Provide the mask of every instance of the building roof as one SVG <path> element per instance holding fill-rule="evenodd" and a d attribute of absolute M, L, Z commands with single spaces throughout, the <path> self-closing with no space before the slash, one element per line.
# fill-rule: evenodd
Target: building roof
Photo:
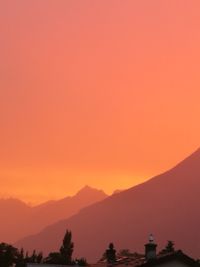
<path fill-rule="evenodd" d="M 142 262 L 139 264 L 135 266 L 140 267 L 150 267 L 158 265 L 171 261 L 177 260 L 186 264 L 190 266 L 200 266 L 200 265 L 197 261 L 183 253 L 181 250 L 180 250 L 169 253 L 163 254 L 158 254 L 156 259 L 154 259 L 147 261 Z"/>
<path fill-rule="evenodd" d="M 136 254 L 130 257 L 122 257 L 118 258 L 114 264 L 113 264 L 109 266 L 124 267 L 128 267 L 126 266 L 135 267 L 151 267 L 165 263 L 176 260 L 184 263 L 192 267 L 200 267 L 200 264 L 195 260 L 185 254 L 180 250 L 168 253 L 166 253 L 158 254 L 156 258 L 156 259 L 149 260 L 147 261 L 144 255 L 138 254 Z M 105 262 L 100 262 L 93 267 L 106 267 L 110 265 L 108 264 L 104 261 Z"/>

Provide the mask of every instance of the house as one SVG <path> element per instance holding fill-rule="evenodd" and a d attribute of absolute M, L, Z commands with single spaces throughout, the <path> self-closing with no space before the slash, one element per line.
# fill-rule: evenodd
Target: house
<path fill-rule="evenodd" d="M 155 243 L 152 235 L 150 235 L 149 241 L 145 246 L 145 253 L 144 255 L 135 253 L 130 256 L 128 256 L 116 257 L 116 258 L 115 262 L 110 263 L 109 261 L 108 264 L 105 260 L 100 262 L 92 267 L 112 267 L 110 266 L 119 267 L 200 267 L 200 263 L 196 260 L 183 253 L 181 250 L 173 250 L 175 249 L 167 250 L 163 250 L 163 251 L 159 253 L 158 254 L 156 250 L 157 248 L 157 244 Z"/>

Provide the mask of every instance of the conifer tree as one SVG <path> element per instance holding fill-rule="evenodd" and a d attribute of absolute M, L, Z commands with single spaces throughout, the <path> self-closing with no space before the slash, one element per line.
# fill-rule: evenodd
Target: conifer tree
<path fill-rule="evenodd" d="M 67 230 L 64 237 L 62 247 L 61 245 L 60 252 L 61 256 L 65 264 L 70 264 L 72 261 L 72 256 L 74 247 L 74 243 L 72 241 L 72 235 L 71 231 L 69 231 Z"/>

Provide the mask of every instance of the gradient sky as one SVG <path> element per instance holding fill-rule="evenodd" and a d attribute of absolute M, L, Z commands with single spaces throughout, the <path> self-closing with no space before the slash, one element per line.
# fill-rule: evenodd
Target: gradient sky
<path fill-rule="evenodd" d="M 115 189 L 126 188 L 141 182 L 171 167 L 198 148 L 200 144 L 200 44 L 200 0 L 194 0 L 136 0 L 0 0 L 0 197 L 17 197 L 33 203 L 39 202 L 52 198 L 59 198 L 73 193 L 86 184 L 103 189 L 109 194 Z"/>

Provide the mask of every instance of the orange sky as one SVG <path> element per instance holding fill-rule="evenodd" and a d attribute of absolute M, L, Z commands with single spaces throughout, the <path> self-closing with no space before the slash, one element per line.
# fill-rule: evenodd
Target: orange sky
<path fill-rule="evenodd" d="M 91 0 L 6 0 L 0 2 L 0 163 L 0 197 L 14 196 L 34 203 L 75 193 L 78 189 L 86 184 L 103 189 L 109 194 L 115 189 L 129 187 L 169 168 L 199 147 L 200 127 L 200 73 L 200 0 L 180 0 L 154 1 L 144 0 L 137 1 L 131 0 L 101 0 L 97 1 Z"/>

